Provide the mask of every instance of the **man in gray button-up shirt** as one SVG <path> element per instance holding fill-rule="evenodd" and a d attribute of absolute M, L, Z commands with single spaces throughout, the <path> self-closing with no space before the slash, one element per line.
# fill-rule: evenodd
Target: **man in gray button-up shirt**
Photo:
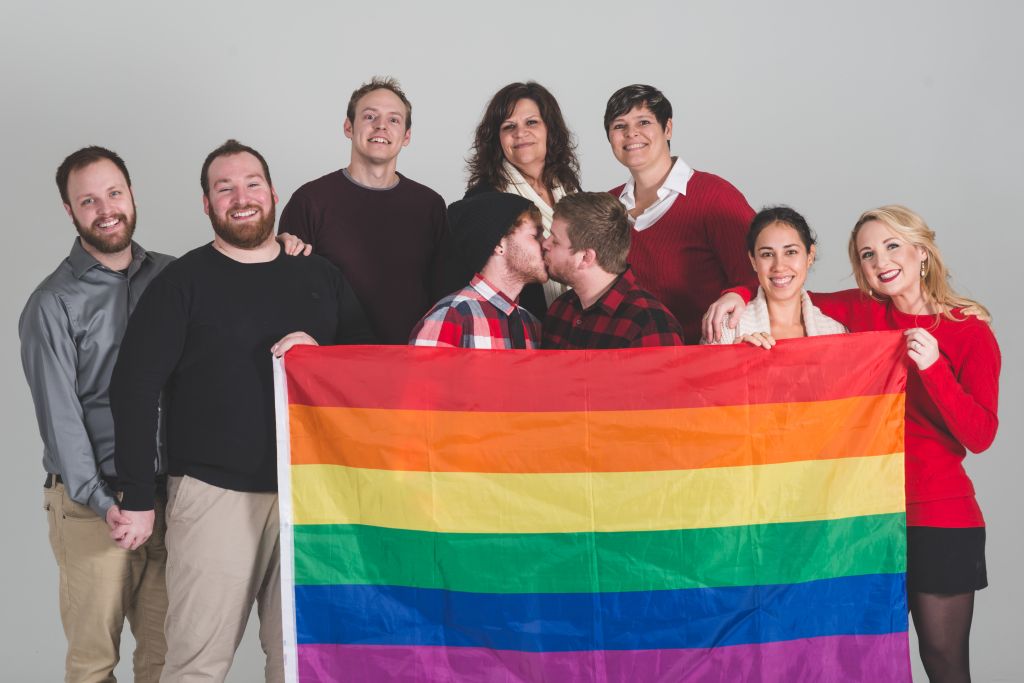
<path fill-rule="evenodd" d="M 118 155 L 101 147 L 87 147 L 68 156 L 57 171 L 57 183 L 65 208 L 79 233 L 67 258 L 32 292 L 19 321 L 22 363 L 31 390 L 44 449 L 43 464 L 47 473 L 44 492 L 51 544 L 60 572 L 60 610 L 68 645 L 66 668 L 67 681 L 109 681 L 118 659 L 118 645 L 125 618 L 129 619 L 137 644 L 134 661 L 136 682 L 158 681 L 166 649 L 162 628 L 167 602 L 164 575 L 166 551 L 164 547 L 162 509 L 158 509 L 157 529 L 147 543 L 129 551 L 116 546 L 110 533 L 122 518 L 117 503 L 114 461 L 114 430 L 108 395 L 109 381 L 129 315 L 146 287 L 173 258 L 146 251 L 131 240 L 135 225 L 135 207 L 127 169 Z"/>

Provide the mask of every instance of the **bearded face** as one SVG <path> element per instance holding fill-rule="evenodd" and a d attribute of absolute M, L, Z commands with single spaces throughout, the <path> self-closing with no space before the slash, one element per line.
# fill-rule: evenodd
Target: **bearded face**
<path fill-rule="evenodd" d="M 509 271 L 523 283 L 546 282 L 548 278 L 542 255 L 540 243 L 538 239 L 540 228 L 531 218 L 526 218 L 506 239 L 506 253 L 505 257 Z"/>
<path fill-rule="evenodd" d="M 271 203 L 268 212 L 264 212 L 263 208 L 255 203 L 249 205 L 229 208 L 223 215 L 219 215 L 215 212 L 210 212 L 210 221 L 216 235 L 229 245 L 242 249 L 253 249 L 265 243 L 273 233 L 276 220 L 276 207 Z"/>
<path fill-rule="evenodd" d="M 88 248 L 102 254 L 114 254 L 130 248 L 136 222 L 136 209 L 133 196 L 127 179 L 118 166 L 109 159 L 103 158 L 71 171 L 67 182 L 65 207 L 84 245 Z"/>
<path fill-rule="evenodd" d="M 216 157 L 208 167 L 208 193 L 204 200 L 204 209 L 210 218 L 211 224 L 218 238 L 227 245 L 237 248 L 249 250 L 259 247 L 271 239 L 274 230 L 277 197 L 267 178 L 261 163 L 254 155 L 248 152 L 241 152 Z"/>
<path fill-rule="evenodd" d="M 105 254 L 111 254 L 119 252 L 130 246 L 136 226 L 136 218 L 134 202 L 132 202 L 131 213 L 119 212 L 95 218 L 86 226 L 74 212 L 72 216 L 72 220 L 82 240 L 99 252 Z"/>

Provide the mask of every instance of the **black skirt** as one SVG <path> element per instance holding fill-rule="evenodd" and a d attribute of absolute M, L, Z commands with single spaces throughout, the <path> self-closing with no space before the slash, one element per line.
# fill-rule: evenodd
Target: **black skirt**
<path fill-rule="evenodd" d="M 945 528 L 909 526 L 907 530 L 907 591 L 940 594 L 960 594 L 979 590 L 988 586 L 985 556 L 985 527 L 957 528 Z"/>

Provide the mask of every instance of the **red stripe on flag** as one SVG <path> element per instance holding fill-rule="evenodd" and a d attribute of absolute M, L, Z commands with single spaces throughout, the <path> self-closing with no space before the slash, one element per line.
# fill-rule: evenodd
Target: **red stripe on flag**
<path fill-rule="evenodd" d="M 287 354 L 289 403 L 298 405 L 418 410 L 495 411 L 515 412 L 641 410 L 815 401 L 903 392 L 906 378 L 898 360 L 904 353 L 903 335 L 895 330 L 781 341 L 770 351 L 745 345 L 592 351 L 502 351 L 407 347 L 296 347 Z M 856 358 L 868 370 L 855 377 L 848 376 L 847 359 Z M 451 379 L 458 369 L 460 386 L 452 386 Z"/>

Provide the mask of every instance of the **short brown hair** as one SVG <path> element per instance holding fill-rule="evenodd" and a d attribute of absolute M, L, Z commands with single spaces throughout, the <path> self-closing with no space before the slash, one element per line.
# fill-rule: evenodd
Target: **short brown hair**
<path fill-rule="evenodd" d="M 128 170 L 123 160 L 116 152 L 100 146 L 93 145 L 85 147 L 74 152 L 65 158 L 56 171 L 56 181 L 62 201 L 66 204 L 70 204 L 68 193 L 68 186 L 70 174 L 104 159 L 112 162 L 122 173 L 125 179 L 127 187 L 131 189 L 131 182 Z"/>
<path fill-rule="evenodd" d="M 607 103 L 604 118 L 604 126 L 607 137 L 613 120 L 628 113 L 635 108 L 644 107 L 649 108 L 664 131 L 673 114 L 671 103 L 660 90 L 652 86 L 643 84 L 635 84 L 621 88 L 610 97 Z"/>
<path fill-rule="evenodd" d="M 411 112 L 411 104 L 397 80 L 392 77 L 382 77 L 374 76 L 369 82 L 365 83 L 353 92 L 347 106 L 346 116 L 349 122 L 354 122 L 356 105 L 361 98 L 372 91 L 381 89 L 390 91 L 399 98 L 406 108 L 405 127 L 407 131 L 411 128 L 412 117 Z"/>
<path fill-rule="evenodd" d="M 594 249 L 598 263 L 607 273 L 620 274 L 625 271 L 630 247 L 630 227 L 626 212 L 620 201 L 614 195 L 604 192 L 581 192 L 564 196 L 555 206 L 554 217 L 566 221 L 568 236 L 573 253 L 585 249 Z"/>
<path fill-rule="evenodd" d="M 266 181 L 271 186 L 273 185 L 270 174 L 268 165 L 264 157 L 256 150 L 233 139 L 229 139 L 219 147 L 209 153 L 205 160 L 201 170 L 201 185 L 204 195 L 208 196 L 209 192 L 209 179 L 208 175 L 209 169 L 213 161 L 218 158 L 224 156 L 229 156 L 244 153 L 249 153 L 258 159 L 262 167 Z"/>

